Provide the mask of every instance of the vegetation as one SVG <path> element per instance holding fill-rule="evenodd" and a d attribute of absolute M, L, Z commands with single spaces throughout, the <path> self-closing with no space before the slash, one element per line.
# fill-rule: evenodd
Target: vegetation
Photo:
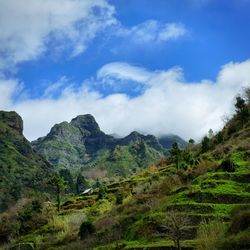
<path fill-rule="evenodd" d="M 236 106 L 236 112 L 220 132 L 214 133 L 207 136 L 209 147 L 204 147 L 202 142 L 195 144 L 191 140 L 184 150 L 178 144 L 174 144 L 167 157 L 151 164 L 149 167 L 140 169 L 129 176 L 122 178 L 107 178 L 90 180 L 88 185 L 94 190 L 90 193 L 81 193 L 62 196 L 60 211 L 56 211 L 57 202 L 51 203 L 51 198 L 45 195 L 36 201 L 31 197 L 27 200 L 21 199 L 11 208 L 1 215 L 0 222 L 0 240 L 3 248 L 8 249 L 12 247 L 32 245 L 33 249 L 187 249 L 216 249 L 221 250 L 250 249 L 250 185 L 250 120 L 247 112 L 241 113 L 240 109 Z M 125 148 L 139 153 L 147 150 L 145 142 L 140 142 L 127 146 L 119 146 L 112 157 L 120 157 Z M 249 100 L 243 96 L 245 107 L 250 108 Z M 83 175 L 79 175 L 79 191 L 84 182 L 80 181 Z"/>
<path fill-rule="evenodd" d="M 79 234 L 81 240 L 85 239 L 86 238 L 95 232 L 95 228 L 93 224 L 89 221 L 85 221 L 81 224 Z"/>
<path fill-rule="evenodd" d="M 28 193 L 36 191 L 45 192 L 51 192 L 50 188 L 46 182 L 46 178 L 52 173 L 52 166 L 41 156 L 34 151 L 28 141 L 24 137 L 22 133 L 23 127 L 23 123 L 21 118 L 17 113 L 0 111 L 0 170 L 1 174 L 0 179 L 0 212 L 6 210 L 12 205 L 14 205 L 17 200 L 21 198 L 24 193 Z"/>
<path fill-rule="evenodd" d="M 57 173 L 55 173 L 51 178 L 49 181 L 50 184 L 54 187 L 56 195 L 57 205 L 57 210 L 59 213 L 60 209 L 61 199 L 61 194 L 64 189 L 66 189 L 66 184 L 63 178 Z"/>
<path fill-rule="evenodd" d="M 176 245 L 177 250 L 179 250 L 181 249 L 181 245 L 180 241 L 184 238 L 189 230 L 189 227 L 190 223 L 188 219 L 185 215 L 178 213 L 175 211 L 169 211 L 166 218 L 166 223 L 165 227 L 167 230 L 167 231 L 169 238 L 173 240 L 175 247 Z"/>
<path fill-rule="evenodd" d="M 162 158 L 173 142 L 178 142 L 183 148 L 187 143 L 179 137 L 173 135 L 161 137 L 159 140 L 153 135 L 149 135 L 145 136 L 135 131 L 123 138 L 118 139 L 106 134 L 100 130 L 99 126 L 92 115 L 82 115 L 73 119 L 70 123 L 64 122 L 55 125 L 51 130 L 47 136 L 40 138 L 32 143 L 33 147 L 47 159 L 57 170 L 64 169 L 71 170 L 74 179 L 78 179 L 79 172 L 86 177 L 93 178 L 99 178 L 117 176 L 125 177 L 148 166 L 154 162 Z M 76 180 L 77 189 L 77 193 L 84 190 L 80 190 Z"/>

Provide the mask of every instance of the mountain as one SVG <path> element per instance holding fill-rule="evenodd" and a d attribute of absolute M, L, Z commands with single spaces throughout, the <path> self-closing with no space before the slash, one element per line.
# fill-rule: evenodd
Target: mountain
<path fill-rule="evenodd" d="M 54 213 L 52 218 L 45 224 L 20 236 L 13 237 L 10 246 L 28 249 L 32 246 L 41 249 L 82 249 L 83 245 L 87 249 L 183 249 L 187 250 L 204 249 L 233 250 L 240 249 L 245 250 L 250 249 L 250 185 L 250 97 L 247 106 L 241 105 L 241 109 L 236 110 L 236 114 L 226 123 L 224 128 L 216 134 L 209 138 L 205 136 L 200 144 L 191 144 L 177 154 L 173 154 L 126 178 L 99 179 L 87 193 L 74 196 L 66 196 L 60 209 L 60 213 Z M 116 142 L 114 148 L 108 153 L 99 158 L 100 163 L 106 164 L 106 169 L 126 170 L 130 164 L 137 164 L 136 160 L 144 160 L 154 152 L 159 152 L 156 137 L 144 136 L 134 131 L 130 135 Z M 3 233 L 8 236 L 15 230 L 15 226 L 5 229 L 0 216 L 0 245 L 1 243 L 1 227 Z M 117 163 L 122 164 L 122 158 L 126 164 L 127 168 L 116 167 Z M 42 210 L 39 215 L 49 216 L 48 210 Z M 36 212 L 34 216 L 36 225 L 40 220 Z"/>
<path fill-rule="evenodd" d="M 107 135 L 101 131 L 93 116 L 89 115 L 82 115 L 72 119 L 71 123 L 63 122 L 52 127 L 52 128 L 48 135 L 37 140 L 32 142 L 32 146 L 40 153 L 46 157 L 50 163 L 58 167 L 73 168 L 79 168 L 85 164 L 93 160 L 96 154 L 100 150 L 110 150 L 114 147 L 115 139 L 111 136 Z"/>
<path fill-rule="evenodd" d="M 106 171 L 108 176 L 121 176 L 125 177 L 140 170 L 140 169 L 145 167 L 160 159 L 164 157 L 164 151 L 158 141 L 155 137 L 150 135 L 146 136 L 140 134 L 136 132 L 132 132 L 131 134 L 124 138 L 119 140 L 113 150 L 105 153 L 101 152 L 94 161 L 90 163 L 85 166 L 85 174 L 88 175 L 88 170 L 99 169 Z M 97 175 L 96 177 L 102 177 L 102 175 L 100 176 Z M 93 171 L 90 172 L 93 173 Z"/>
<path fill-rule="evenodd" d="M 100 130 L 100 128 L 94 117 L 89 114 L 85 115 L 80 115 L 68 122 L 64 122 L 54 125 L 48 135 L 32 142 L 33 148 L 46 157 L 47 160 L 57 168 L 80 169 L 88 174 L 90 170 L 92 174 L 94 169 L 107 171 L 107 176 L 116 175 L 120 175 L 124 176 L 142 167 L 144 167 L 157 160 L 161 159 L 164 155 L 165 149 L 177 139 L 183 144 L 183 140 L 178 137 L 173 137 L 172 141 L 170 136 L 161 144 L 155 136 L 151 135 L 143 135 L 135 131 L 123 138 L 119 138 L 106 134 Z M 169 144 L 165 143 L 167 140 Z"/>
<path fill-rule="evenodd" d="M 159 137 L 158 138 L 159 142 L 162 146 L 163 147 L 167 149 L 171 148 L 171 147 L 174 142 L 178 143 L 179 147 L 181 148 L 185 148 L 187 144 L 187 142 L 180 137 L 176 135 L 169 134 L 167 135 L 163 135 Z"/>
<path fill-rule="evenodd" d="M 46 191 L 47 187 L 45 179 L 52 171 L 52 166 L 43 157 L 36 153 L 27 139 L 23 135 L 23 122 L 21 117 L 15 112 L 10 112 L 0 111 L 0 170 L 1 174 L 0 179 L 0 211 L 7 209 L 9 205 L 13 204 L 25 193 L 32 190 L 41 191 Z"/>
<path fill-rule="evenodd" d="M 155 136 L 151 135 L 146 135 L 146 136 L 139 133 L 135 131 L 129 134 L 129 135 L 125 137 L 120 139 L 118 143 L 119 145 L 123 145 L 125 146 L 135 142 L 143 141 L 149 146 L 155 149 L 155 150 L 162 151 L 163 148 Z"/>

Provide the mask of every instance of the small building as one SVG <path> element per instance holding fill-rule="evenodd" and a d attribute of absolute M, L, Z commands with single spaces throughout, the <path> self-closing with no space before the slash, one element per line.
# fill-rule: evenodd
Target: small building
<path fill-rule="evenodd" d="M 80 194 L 84 195 L 88 195 L 92 193 L 93 189 L 91 188 L 85 190 Z"/>

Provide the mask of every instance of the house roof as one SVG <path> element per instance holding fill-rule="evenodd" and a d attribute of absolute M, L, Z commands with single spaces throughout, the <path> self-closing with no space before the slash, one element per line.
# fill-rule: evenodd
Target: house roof
<path fill-rule="evenodd" d="M 83 194 L 86 194 L 90 192 L 92 189 L 93 188 L 90 188 L 85 190 L 81 193 Z"/>

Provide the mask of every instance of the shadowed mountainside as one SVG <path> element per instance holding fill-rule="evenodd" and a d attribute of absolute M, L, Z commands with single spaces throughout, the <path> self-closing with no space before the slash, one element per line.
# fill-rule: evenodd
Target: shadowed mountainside
<path fill-rule="evenodd" d="M 15 112 L 8 112 L 0 111 L 0 170 L 1 174 L 0 177 L 0 210 L 4 210 L 11 204 L 15 203 L 25 192 L 34 190 L 39 191 L 46 191 L 48 188 L 45 180 L 52 171 L 52 167 L 42 156 L 35 152 L 30 143 L 23 135 L 23 122 L 21 117 Z"/>

